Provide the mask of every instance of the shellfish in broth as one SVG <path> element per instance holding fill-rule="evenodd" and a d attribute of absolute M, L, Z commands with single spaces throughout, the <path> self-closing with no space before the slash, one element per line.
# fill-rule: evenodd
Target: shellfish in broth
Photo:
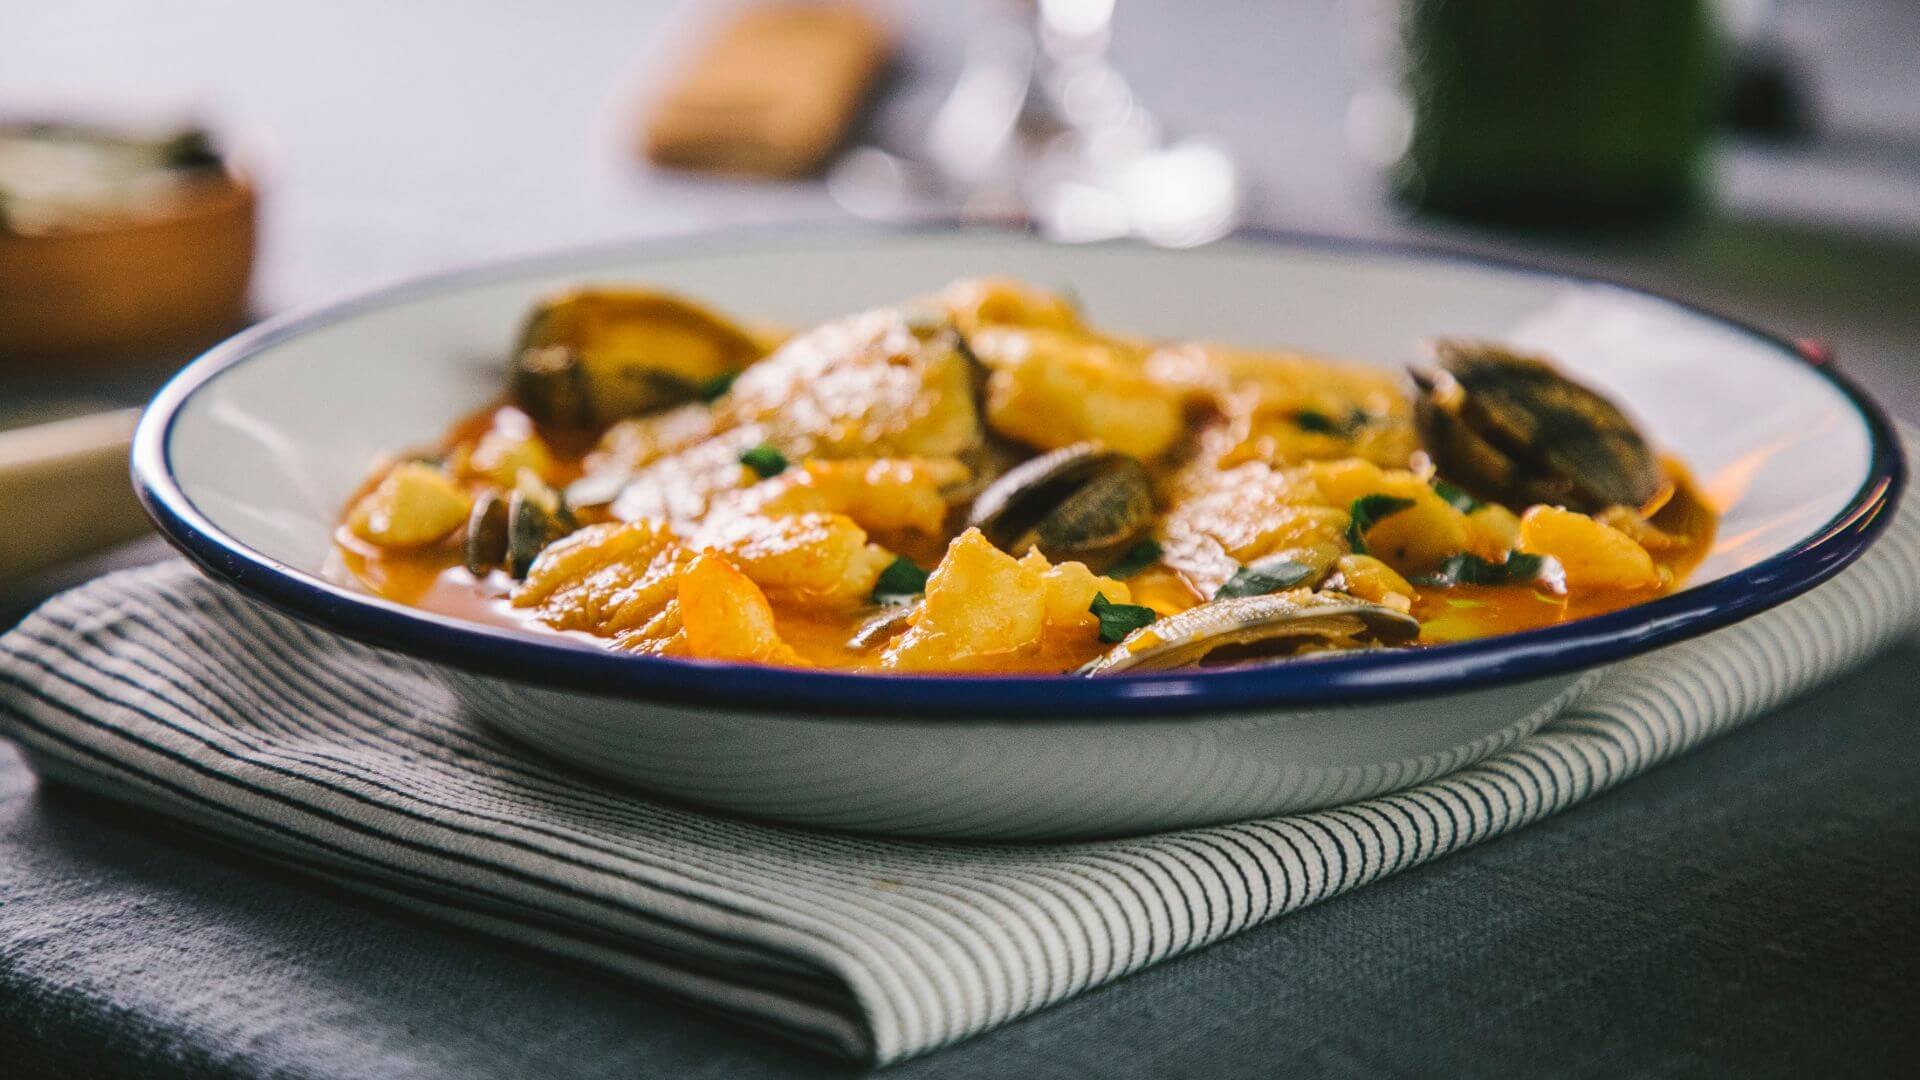
<path fill-rule="evenodd" d="M 649 287 L 591 286 L 540 302 L 506 352 L 500 401 L 460 421 L 434 444 L 378 465 L 341 514 L 334 561 L 343 579 L 404 604 L 651 656 L 887 673 L 1045 674 L 1110 677 L 1168 670 L 1279 663 L 1333 650 L 1418 648 L 1544 626 L 1641 603 L 1679 585 L 1710 544 L 1716 517 L 1677 461 L 1663 456 L 1617 405 L 1538 358 L 1491 343 L 1442 340 L 1409 389 L 1397 372 L 1299 353 L 1196 340 L 1160 341 L 1101 328 L 1077 302 L 1017 281 L 987 278 L 785 334 Z"/>

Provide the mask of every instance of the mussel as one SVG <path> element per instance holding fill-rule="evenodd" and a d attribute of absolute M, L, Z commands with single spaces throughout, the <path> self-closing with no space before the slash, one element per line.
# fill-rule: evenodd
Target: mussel
<path fill-rule="evenodd" d="M 1519 508 L 1543 502 L 1589 513 L 1614 505 L 1639 506 L 1654 498 L 1666 483 L 1658 460 L 1631 420 L 1607 398 L 1565 376 L 1546 360 L 1482 342 L 1445 340 L 1434 343 L 1435 367 L 1414 369 L 1415 415 L 1425 445 L 1441 475 L 1481 498 Z"/>
<path fill-rule="evenodd" d="M 538 305 L 521 332 L 512 363 L 512 389 L 515 403 L 540 423 L 566 428 L 587 428 L 692 400 L 757 359 L 765 347 L 751 332 L 700 306 L 671 295 L 639 289 L 582 289 L 554 297 Z"/>
<path fill-rule="evenodd" d="M 1419 622 L 1410 615 L 1340 593 L 1299 591 L 1216 600 L 1159 620 L 1129 636 L 1107 654 L 1079 670 L 1088 676 L 1158 671 L 1195 666 L 1233 666 L 1255 664 L 1310 651 L 1411 643 L 1419 633 Z"/>
<path fill-rule="evenodd" d="M 464 544 L 464 564 L 473 577 L 481 578 L 506 561 L 508 549 L 509 529 L 508 500 L 490 489 L 475 499 L 469 516 Z"/>
<path fill-rule="evenodd" d="M 507 499 L 505 512 L 507 533 L 504 565 L 515 580 L 523 580 L 537 557 L 546 546 L 574 531 L 577 524 L 560 493 L 543 483 L 529 470 L 523 470 L 516 486 Z"/>
<path fill-rule="evenodd" d="M 1151 476 L 1139 460 L 1090 442 L 1061 448 L 1014 466 L 979 493 L 967 521 L 1003 551 L 1020 555 L 1033 546 L 1054 562 L 1111 551 L 1133 539 L 1148 527 L 1156 514 Z"/>

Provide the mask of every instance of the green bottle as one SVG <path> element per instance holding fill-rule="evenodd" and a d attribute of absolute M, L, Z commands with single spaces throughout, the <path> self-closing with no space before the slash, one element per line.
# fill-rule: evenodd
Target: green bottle
<path fill-rule="evenodd" d="M 1721 86 L 1722 51 L 1710 0 L 1402 0 L 1403 87 L 1412 113 L 1410 142 L 1393 178 L 1400 197 L 1417 207 L 1451 215 L 1518 223 L 1578 223 L 1669 215 L 1697 201 Z"/>

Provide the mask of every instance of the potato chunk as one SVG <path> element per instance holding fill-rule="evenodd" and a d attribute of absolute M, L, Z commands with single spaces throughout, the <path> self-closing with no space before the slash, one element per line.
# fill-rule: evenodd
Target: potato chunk
<path fill-rule="evenodd" d="M 1132 603 L 1131 589 L 1123 582 L 1096 574 L 1082 563 L 1072 560 L 1050 565 L 1036 549 L 1020 559 L 1021 566 L 1040 571 L 1045 597 L 1045 632 L 1049 639 L 1097 635 L 1099 621 L 1090 611 L 1096 595 L 1105 595 L 1110 603 Z"/>
<path fill-rule="evenodd" d="M 467 459 L 467 471 L 502 487 L 513 487 L 522 469 L 530 470 L 545 481 L 552 481 L 557 475 L 557 459 L 543 440 L 529 428 L 517 428 L 510 426 L 496 426 L 485 433 L 473 448 Z"/>
<path fill-rule="evenodd" d="M 883 665 L 896 670 L 992 670 L 1037 650 L 1046 626 L 1047 590 L 1043 572 L 996 549 L 977 529 L 970 529 L 954 540 L 927 582 L 925 599 L 912 627 L 885 651 Z"/>
<path fill-rule="evenodd" d="M 1383 469 L 1365 460 L 1352 459 L 1303 465 L 1334 506 L 1349 510 L 1355 500 L 1374 494 L 1411 501 L 1412 505 L 1380 518 L 1364 535 L 1367 550 L 1402 574 L 1428 572 L 1450 555 L 1469 551 L 1494 560 L 1504 556 L 1505 548 L 1490 544 L 1491 534 L 1470 528 L 1466 516 L 1435 493 L 1429 484 L 1407 469 Z"/>
<path fill-rule="evenodd" d="M 1518 541 L 1520 519 L 1510 510 L 1498 504 L 1488 503 L 1475 509 L 1467 515 L 1468 522 L 1476 537 L 1474 552 L 1484 558 L 1496 559 L 1497 553 L 1512 550 Z"/>
<path fill-rule="evenodd" d="M 358 537 L 386 548 L 410 548 L 435 543 L 448 537 L 466 520 L 471 504 L 469 497 L 439 468 L 420 462 L 405 462 L 391 469 L 376 487 L 357 502 L 348 516 L 349 529 Z"/>
<path fill-rule="evenodd" d="M 1563 566 L 1569 588 L 1636 590 L 1657 587 L 1662 582 L 1661 572 L 1647 551 L 1626 534 L 1589 516 L 1559 508 L 1541 505 L 1532 507 L 1521 517 L 1518 546 L 1521 551 L 1554 557 Z"/>
<path fill-rule="evenodd" d="M 1141 459 L 1152 459 L 1166 451 L 1185 430 L 1182 396 L 1157 385 L 1141 374 L 1138 358 L 1113 343 L 1048 331 L 997 328 L 983 331 L 971 339 L 974 349 L 992 370 L 987 386 L 987 419 L 996 431 L 1045 451 L 1093 439 Z"/>
<path fill-rule="evenodd" d="M 804 666 L 804 661 L 779 637 L 770 603 L 757 585 L 718 554 L 705 553 L 695 556 L 678 578 L 679 611 L 688 655 L 699 659 Z"/>

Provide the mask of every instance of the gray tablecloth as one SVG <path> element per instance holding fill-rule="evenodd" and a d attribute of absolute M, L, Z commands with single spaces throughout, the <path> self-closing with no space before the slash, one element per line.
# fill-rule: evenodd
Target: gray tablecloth
<path fill-rule="evenodd" d="M 1920 644 L 1907 644 L 1849 680 L 1601 798 L 1523 831 L 1297 914 L 897 1070 L 899 1076 L 1032 1077 L 1499 1075 L 1897 1075 L 1920 1053 L 1914 984 L 1920 972 L 1920 792 L 1913 780 L 1920 753 Z M 724 1077 L 829 1075 L 840 1066 L 583 971 L 368 905 L 93 801 L 39 792 L 14 758 L 0 764 L 0 1055 L 11 1076 L 291 1075 L 325 1077 Z"/>

